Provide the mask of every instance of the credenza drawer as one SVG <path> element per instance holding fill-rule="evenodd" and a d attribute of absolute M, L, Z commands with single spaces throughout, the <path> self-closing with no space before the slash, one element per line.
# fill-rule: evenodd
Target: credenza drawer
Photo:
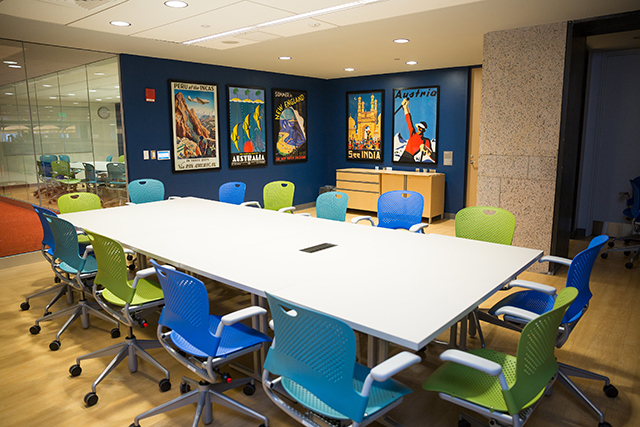
<path fill-rule="evenodd" d="M 367 182 L 372 183 L 379 184 L 380 180 L 378 173 L 369 173 L 345 172 L 337 171 L 336 176 L 336 180 L 339 181 Z"/>
<path fill-rule="evenodd" d="M 378 195 L 380 190 L 378 183 L 368 182 L 361 182 L 349 181 L 337 180 L 336 186 L 340 189 L 349 190 L 363 191 L 368 192 L 374 192 Z"/>

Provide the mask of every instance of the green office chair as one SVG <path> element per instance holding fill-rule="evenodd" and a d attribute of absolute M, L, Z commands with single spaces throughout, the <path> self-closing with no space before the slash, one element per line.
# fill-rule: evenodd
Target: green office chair
<path fill-rule="evenodd" d="M 62 192 L 76 191 L 77 187 L 82 181 L 74 177 L 76 176 L 72 173 L 69 162 L 64 161 L 60 160 L 55 161 L 51 162 L 52 176 L 56 183 L 61 186 Z"/>
<path fill-rule="evenodd" d="M 286 181 L 273 181 L 265 185 L 263 189 L 263 197 L 264 209 L 273 210 L 280 212 L 286 212 L 291 213 L 296 209 L 293 205 L 295 186 L 292 182 Z M 256 201 L 251 201 L 240 204 L 244 206 L 254 206 L 260 208 L 260 204 Z"/>
<path fill-rule="evenodd" d="M 164 304 L 162 289 L 158 282 L 147 278 L 155 273 L 154 267 L 138 271 L 134 280 L 127 280 L 128 271 L 124 250 L 118 242 L 90 231 L 86 231 L 96 258 L 98 271 L 93 283 L 92 292 L 99 305 L 116 320 L 129 328 L 129 333 L 124 342 L 80 356 L 68 371 L 74 378 L 82 373 L 81 361 L 104 356 L 116 355 L 93 383 L 91 392 L 84 396 L 84 402 L 89 406 L 95 405 L 98 400 L 96 389 L 98 384 L 127 357 L 129 372 L 136 372 L 138 368 L 138 355 L 164 373 L 165 377 L 159 383 L 160 390 L 164 392 L 171 388 L 169 372 L 145 350 L 162 347 L 157 340 L 137 340 L 133 332 L 133 327 L 137 325 L 146 327 L 145 313 L 157 310 Z"/>
<path fill-rule="evenodd" d="M 524 424 L 546 391 L 550 389 L 557 377 L 558 365 L 554 354 L 556 335 L 561 321 L 567 309 L 579 292 L 574 288 L 565 288 L 559 293 L 552 310 L 538 317 L 531 312 L 530 322 L 523 329 L 517 348 L 516 357 L 488 349 L 478 349 L 467 352 L 456 350 L 447 350 L 441 354 L 440 359 L 446 362 L 430 375 L 422 385 L 425 390 L 438 392 L 441 398 L 482 415 L 490 420 L 490 425 L 499 425 L 519 427 Z M 461 412 L 458 426 L 484 425 L 478 421 Z"/>
<path fill-rule="evenodd" d="M 120 163 L 124 163 L 125 161 L 125 155 L 120 155 L 118 158 L 118 162 Z"/>
<path fill-rule="evenodd" d="M 72 193 L 66 194 L 58 198 L 58 207 L 61 214 L 100 209 L 102 208 L 102 202 L 99 196 L 93 193 L 79 192 L 77 193 Z"/>

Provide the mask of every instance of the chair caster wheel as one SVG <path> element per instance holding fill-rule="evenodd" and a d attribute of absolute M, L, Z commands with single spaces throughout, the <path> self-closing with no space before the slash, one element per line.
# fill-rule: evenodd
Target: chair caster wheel
<path fill-rule="evenodd" d="M 610 398 L 614 398 L 618 396 L 618 391 L 616 387 L 610 384 L 609 385 L 605 385 L 603 388 L 603 390 L 606 396 Z"/>
<path fill-rule="evenodd" d="M 57 283 L 61 283 L 61 279 L 60 278 L 56 276 L 54 279 L 54 282 Z"/>
<path fill-rule="evenodd" d="M 159 383 L 159 387 L 162 393 L 170 390 L 171 388 L 171 384 L 169 379 L 163 378 L 165 379 L 160 380 Z"/>
<path fill-rule="evenodd" d="M 98 401 L 98 397 L 96 393 L 92 392 L 90 392 L 84 396 L 84 401 L 86 405 L 90 407 L 95 405 Z"/>
<path fill-rule="evenodd" d="M 631 252 L 629 251 L 625 251 L 623 252 L 625 256 L 629 256 Z"/>
<path fill-rule="evenodd" d="M 136 267 L 135 268 L 135 264 L 130 264 L 128 267 L 129 271 L 133 272 L 134 271 Z"/>
<path fill-rule="evenodd" d="M 69 372 L 72 377 L 76 377 L 80 375 L 82 371 L 82 369 L 79 364 L 74 364 L 69 368 Z"/>
<path fill-rule="evenodd" d="M 624 239 L 623 242 L 624 240 L 624 244 L 629 244 L 630 243 L 630 239 Z"/>
<path fill-rule="evenodd" d="M 190 385 L 189 384 L 185 382 L 181 382 L 180 387 L 180 393 L 183 394 L 188 393 L 191 389 Z"/>
<path fill-rule="evenodd" d="M 608 244 L 609 247 L 614 247 L 615 243 L 614 241 L 609 241 Z"/>
<path fill-rule="evenodd" d="M 25 311 L 28 310 L 29 310 L 30 306 L 29 302 L 25 301 L 26 302 L 22 302 L 20 306 L 21 310 Z"/>
<path fill-rule="evenodd" d="M 610 423 L 606 422 L 602 422 L 601 424 L 600 422 L 598 427 L 612 427 Z"/>
<path fill-rule="evenodd" d="M 131 261 L 135 258 L 130 254 L 127 255 L 127 260 L 130 261 Z"/>
<path fill-rule="evenodd" d="M 255 385 L 248 383 L 243 388 L 243 393 L 248 396 L 250 396 L 254 394 L 256 389 L 255 386 Z"/>
<path fill-rule="evenodd" d="M 601 258 L 603 259 L 607 259 L 608 258 L 608 254 L 605 252 L 601 254 Z"/>
<path fill-rule="evenodd" d="M 52 314 L 52 312 L 47 311 L 43 313 L 43 317 L 44 317 L 48 316 Z"/>
<path fill-rule="evenodd" d="M 59 350 L 59 349 L 61 345 L 60 341 L 56 340 L 55 340 L 51 342 L 49 346 L 50 350 L 55 351 Z"/>
<path fill-rule="evenodd" d="M 470 422 L 464 419 L 460 419 L 458 422 L 458 427 L 471 427 L 471 426 Z"/>
<path fill-rule="evenodd" d="M 36 335 L 41 331 L 41 327 L 38 325 L 32 325 L 29 330 L 31 334 Z"/>
<path fill-rule="evenodd" d="M 112 338 L 117 338 L 121 336 L 121 332 L 120 332 L 119 328 L 113 328 L 110 332 Z"/>
<path fill-rule="evenodd" d="M 626 268 L 628 269 L 632 269 L 633 267 L 633 263 L 631 262 L 627 262 L 625 265 Z"/>

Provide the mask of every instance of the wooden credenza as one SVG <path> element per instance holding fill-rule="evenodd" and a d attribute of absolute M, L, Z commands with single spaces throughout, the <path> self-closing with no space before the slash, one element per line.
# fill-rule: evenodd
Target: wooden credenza
<path fill-rule="evenodd" d="M 423 195 L 425 202 L 423 217 L 428 219 L 430 223 L 432 218 L 444 215 L 444 199 L 445 177 L 443 173 L 429 173 L 406 171 L 351 168 L 347 169 L 337 169 L 336 174 L 336 189 L 349 195 L 349 208 L 377 212 L 377 202 L 379 195 L 385 192 L 395 190 L 406 190 L 418 192 Z"/>

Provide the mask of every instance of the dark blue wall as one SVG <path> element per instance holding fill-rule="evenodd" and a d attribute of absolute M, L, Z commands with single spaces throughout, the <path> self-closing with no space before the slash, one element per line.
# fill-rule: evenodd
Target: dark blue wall
<path fill-rule="evenodd" d="M 445 212 L 454 213 L 464 206 L 464 176 L 467 128 L 468 68 L 461 68 L 328 80 L 129 55 L 120 55 L 121 87 L 129 180 L 144 178 L 155 178 L 164 181 L 167 195 L 194 196 L 217 199 L 218 186 L 227 181 L 244 181 L 247 185 L 246 200 L 262 200 L 262 187 L 268 182 L 275 180 L 289 180 L 296 184 L 295 204 L 314 202 L 320 186 L 335 183 L 335 169 L 350 167 L 374 168 L 374 163 L 346 161 L 346 92 L 385 89 L 384 140 L 384 166 L 392 166 L 396 169 L 414 170 L 410 167 L 399 167 L 391 162 L 391 153 L 393 89 L 436 85 L 440 85 L 440 108 L 438 146 L 439 156 L 437 170 L 446 174 Z M 221 169 L 173 173 L 171 161 L 142 160 L 142 150 L 171 150 L 172 125 L 169 80 L 188 81 L 217 84 L 219 93 L 219 130 L 222 156 Z M 226 84 L 265 87 L 267 96 L 266 110 L 267 128 L 268 165 L 263 167 L 239 168 L 228 169 L 228 141 L 229 137 L 226 88 Z M 273 160 L 273 141 L 271 93 L 272 88 L 306 90 L 308 97 L 308 117 L 309 161 L 275 166 Z M 454 151 L 453 166 L 442 166 L 442 151 Z M 153 103 L 145 101 L 145 88 L 154 88 L 157 100 Z"/>

